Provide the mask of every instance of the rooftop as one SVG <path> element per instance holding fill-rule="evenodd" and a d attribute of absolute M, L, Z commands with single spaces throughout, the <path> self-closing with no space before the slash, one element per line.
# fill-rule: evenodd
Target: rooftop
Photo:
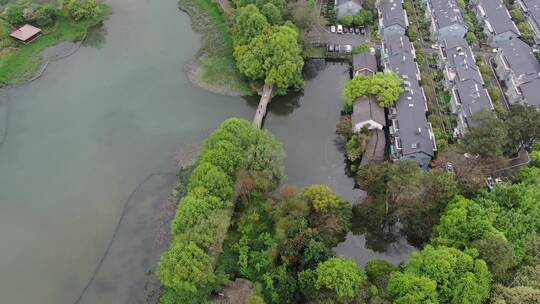
<path fill-rule="evenodd" d="M 429 0 L 433 15 L 439 29 L 457 23 L 467 27 L 467 25 L 464 20 L 459 7 L 456 0 Z"/>
<path fill-rule="evenodd" d="M 405 91 L 401 95 L 395 106 L 396 110 L 396 117 L 399 128 L 397 132 L 401 140 L 403 155 L 413 154 L 421 152 L 434 157 L 434 146 L 430 132 L 430 127 L 425 116 L 426 106 L 426 102 L 424 94 L 417 79 L 418 67 L 415 61 L 412 44 L 407 36 L 396 34 L 389 36 L 386 42 L 388 57 L 388 68 L 402 77 Z"/>
<path fill-rule="evenodd" d="M 25 25 L 16 30 L 10 34 L 10 36 L 18 40 L 25 42 L 41 32 L 41 29 L 38 28 L 28 24 L 25 24 Z"/>
<path fill-rule="evenodd" d="M 525 75 L 531 75 L 540 73 L 540 64 L 534 55 L 531 47 L 521 40 L 519 39 L 514 39 L 509 41 L 504 42 L 499 45 L 501 52 L 510 68 L 514 73 L 518 77 Z"/>
<path fill-rule="evenodd" d="M 519 35 L 520 33 L 516 26 L 512 20 L 510 15 L 507 9 L 502 0 L 479 0 L 479 3 L 487 22 L 488 29 L 496 35 L 506 32 L 511 31 Z"/>
<path fill-rule="evenodd" d="M 353 63 L 354 73 L 361 72 L 359 73 L 363 74 L 367 76 L 371 76 L 374 75 L 377 71 L 378 70 L 377 65 L 377 61 L 375 55 L 368 53 L 363 53 L 361 54 L 357 54 L 353 56 Z"/>
<path fill-rule="evenodd" d="M 353 103 L 353 107 L 352 122 L 353 126 L 367 121 L 372 120 L 378 123 L 383 126 L 386 126 L 386 122 L 384 109 L 380 106 L 374 96 L 371 95 L 367 97 L 360 97 L 356 99 Z"/>
<path fill-rule="evenodd" d="M 520 0 L 524 7 L 524 10 L 530 15 L 532 19 L 536 24 L 539 29 L 540 27 L 540 1 L 536 0 Z"/>
<path fill-rule="evenodd" d="M 379 7 L 382 16 L 381 17 L 383 21 L 383 27 L 386 27 L 394 25 L 399 25 L 406 29 L 408 26 L 408 22 L 405 10 L 403 8 L 401 0 L 381 0 Z"/>
<path fill-rule="evenodd" d="M 523 96 L 523 97 L 528 104 L 535 106 L 540 109 L 540 78 L 536 78 L 520 85 L 519 88 Z"/>

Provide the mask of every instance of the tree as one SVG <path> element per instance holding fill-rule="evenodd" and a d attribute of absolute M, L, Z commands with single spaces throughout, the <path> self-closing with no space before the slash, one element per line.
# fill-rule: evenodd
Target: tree
<path fill-rule="evenodd" d="M 498 156 L 502 155 L 504 148 L 507 144 L 508 132 L 504 122 L 501 119 L 497 118 L 494 112 L 485 109 L 475 113 L 472 117 L 472 121 L 474 121 L 474 125 L 468 130 L 463 139 L 463 144 L 466 151 L 473 154 L 478 154 L 482 156 Z"/>
<path fill-rule="evenodd" d="M 236 46 L 234 53 L 237 63 L 240 72 L 249 78 L 256 80 L 264 80 L 266 84 L 271 84 L 275 85 L 277 94 L 281 95 L 286 93 L 287 88 L 300 86 L 303 82 L 302 74 L 302 70 L 304 62 L 301 53 L 301 49 L 297 42 L 298 34 L 296 30 L 292 27 L 287 25 L 281 26 L 274 26 L 266 32 L 252 39 L 248 44 Z"/>
<path fill-rule="evenodd" d="M 516 104 L 510 106 L 510 110 L 504 114 L 503 118 L 507 131 L 508 136 L 507 152 L 512 153 L 516 152 L 524 145 L 531 145 L 536 140 L 540 138 L 540 113 L 534 106 L 526 104 Z"/>
<path fill-rule="evenodd" d="M 295 1 L 289 1 L 287 4 L 287 10 L 289 15 L 289 19 L 297 26 L 300 32 L 305 32 L 310 30 L 318 17 L 315 6 L 313 1 L 303 0 L 299 0 Z"/>
<path fill-rule="evenodd" d="M 368 135 L 364 133 L 357 133 L 352 136 L 346 143 L 346 154 L 349 161 L 354 162 L 360 159 L 362 155 L 365 151 L 367 147 L 369 139 Z"/>
<path fill-rule="evenodd" d="M 474 241 L 471 245 L 479 251 L 479 257 L 483 259 L 487 264 L 491 274 L 492 274 L 495 281 L 501 282 L 508 278 L 509 269 L 514 266 L 512 248 L 504 236 L 500 234 L 491 234 L 480 240 Z"/>
<path fill-rule="evenodd" d="M 478 41 L 478 40 L 475 34 L 473 33 L 475 32 L 470 31 L 466 34 L 465 38 L 468 44 L 473 44 Z"/>
<path fill-rule="evenodd" d="M 315 271 L 316 276 L 315 281 L 315 285 L 318 290 L 325 289 L 332 291 L 339 299 L 352 298 L 359 292 L 361 285 L 366 281 L 366 276 L 358 267 L 354 261 L 341 257 L 339 258 L 332 258 L 318 265 Z"/>
<path fill-rule="evenodd" d="M 245 153 L 240 146 L 235 145 L 229 141 L 225 140 L 221 140 L 216 143 L 212 149 L 206 149 L 200 157 L 200 163 L 209 163 L 219 168 L 228 175 L 229 178 L 234 179 L 236 178 L 236 173 L 240 165 L 244 162 L 245 158 Z"/>
<path fill-rule="evenodd" d="M 349 26 L 351 26 L 353 23 L 354 18 L 353 15 L 347 14 L 346 15 L 342 17 L 341 21 L 344 25 Z"/>
<path fill-rule="evenodd" d="M 215 197 L 209 196 L 195 195 L 191 194 L 183 198 L 179 203 L 179 207 L 171 226 L 172 228 L 172 234 L 175 236 L 181 234 L 188 228 L 196 225 L 208 217 L 211 210 L 224 207 L 225 204 L 219 199 Z M 204 191 L 202 188 L 197 189 Z"/>
<path fill-rule="evenodd" d="M 102 9 L 99 4 L 96 0 L 62 0 L 63 7 L 74 20 L 78 21 L 86 19 L 97 19 L 102 13 Z"/>
<path fill-rule="evenodd" d="M 240 45 L 244 45 L 250 42 L 254 38 L 259 35 L 266 30 L 270 26 L 265 15 L 261 14 L 256 6 L 252 4 L 250 4 L 244 7 L 241 7 L 235 10 L 232 17 L 232 32 L 235 39 L 234 40 L 235 44 Z"/>
<path fill-rule="evenodd" d="M 389 262 L 384 260 L 371 260 L 366 264 L 365 269 L 368 279 L 371 283 L 375 285 L 378 289 L 382 290 L 386 290 L 388 282 L 392 273 L 398 270 L 398 268 Z"/>
<path fill-rule="evenodd" d="M 427 278 L 437 283 L 438 303 L 445 303 L 458 304 L 463 303 L 480 304 L 487 300 L 491 286 L 491 276 L 485 262 L 479 259 L 475 259 L 471 256 L 455 248 L 443 247 L 434 248 L 428 244 L 420 253 L 413 253 L 405 265 L 404 269 L 404 273 Z M 389 283 L 389 288 L 395 286 L 392 277 Z"/>
<path fill-rule="evenodd" d="M 4 16 L 5 18 L 10 24 L 15 25 L 22 24 L 26 21 L 24 17 L 24 6 L 19 4 L 13 4 L 7 6 L 4 12 Z"/>
<path fill-rule="evenodd" d="M 512 9 L 511 9 L 510 13 L 512 18 L 516 23 L 517 24 L 524 22 L 526 22 L 526 19 L 524 15 L 520 9 L 516 7 Z"/>
<path fill-rule="evenodd" d="M 164 286 L 173 289 L 178 292 L 195 295 L 200 293 L 215 282 L 215 278 L 212 267 L 212 258 L 208 256 L 205 252 L 194 243 L 178 240 L 173 242 L 171 246 L 162 256 L 158 265 L 157 274 Z"/>
<path fill-rule="evenodd" d="M 354 46 L 352 52 L 353 54 L 357 54 L 368 53 L 370 50 L 369 46 L 367 44 L 364 43 Z"/>
<path fill-rule="evenodd" d="M 270 24 L 274 25 L 279 24 L 283 21 L 283 18 L 281 10 L 273 4 L 271 3 L 267 3 L 262 7 L 261 12 L 266 18 Z"/>
<path fill-rule="evenodd" d="M 385 107 L 390 107 L 396 102 L 403 91 L 402 80 L 398 75 L 392 72 L 388 73 L 377 72 L 374 76 L 366 76 L 362 75 L 356 76 L 346 84 L 342 92 L 342 94 L 345 100 L 345 104 L 351 106 L 354 99 L 361 97 L 366 97 L 369 95 L 374 95 L 378 98 L 378 102 Z"/>
<path fill-rule="evenodd" d="M 419 304 L 439 304 L 438 296 L 436 288 L 437 288 L 437 283 L 431 279 L 423 276 L 418 276 L 412 273 L 408 273 L 395 272 L 392 275 L 388 285 L 388 292 L 393 301 L 394 304 L 408 304 L 412 303 Z"/>
<path fill-rule="evenodd" d="M 306 199 L 315 212 L 326 213 L 339 206 L 341 200 L 328 186 L 321 184 L 316 185 L 312 185 L 305 189 L 302 193 L 302 197 Z"/>
<path fill-rule="evenodd" d="M 358 12 L 357 15 L 355 15 L 353 19 L 353 23 L 358 26 L 366 26 L 372 24 L 374 19 L 372 11 L 370 10 L 363 9 Z"/>
<path fill-rule="evenodd" d="M 230 180 L 228 176 L 219 168 L 209 163 L 202 163 L 194 170 L 191 178 L 189 184 L 188 188 L 190 192 L 199 187 L 206 189 L 210 195 L 220 198 L 222 200 L 229 200 L 232 194 L 232 185 Z"/>

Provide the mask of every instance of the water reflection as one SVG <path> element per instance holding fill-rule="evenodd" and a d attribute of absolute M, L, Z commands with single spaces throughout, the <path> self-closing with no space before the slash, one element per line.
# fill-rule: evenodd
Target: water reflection
<path fill-rule="evenodd" d="M 101 49 L 106 42 L 107 29 L 106 28 L 103 24 L 99 24 L 89 29 L 87 35 L 82 43 L 83 46 L 91 47 L 99 49 Z"/>

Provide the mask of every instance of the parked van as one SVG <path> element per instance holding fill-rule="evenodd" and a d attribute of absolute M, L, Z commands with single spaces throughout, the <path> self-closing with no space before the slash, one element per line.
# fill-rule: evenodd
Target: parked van
<path fill-rule="evenodd" d="M 342 34 L 343 32 L 343 26 L 341 25 L 337 25 L 337 32 L 338 34 Z"/>

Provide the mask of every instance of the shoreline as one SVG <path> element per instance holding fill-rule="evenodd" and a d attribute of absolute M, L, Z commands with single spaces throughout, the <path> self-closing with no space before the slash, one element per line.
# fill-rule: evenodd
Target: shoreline
<path fill-rule="evenodd" d="M 201 46 L 192 59 L 185 63 L 184 70 L 189 80 L 194 87 L 200 88 L 216 94 L 231 96 L 240 96 L 253 95 L 253 91 L 246 80 L 241 76 L 236 67 L 232 53 L 232 41 L 230 37 L 225 37 L 221 32 L 226 25 L 224 19 L 220 21 L 215 19 L 223 18 L 221 11 L 217 12 L 216 11 L 210 12 L 207 10 L 220 10 L 217 4 L 203 0 L 179 0 L 178 5 L 179 9 L 190 17 L 191 29 L 195 32 L 201 35 Z M 207 8 L 202 6 L 210 6 Z"/>

